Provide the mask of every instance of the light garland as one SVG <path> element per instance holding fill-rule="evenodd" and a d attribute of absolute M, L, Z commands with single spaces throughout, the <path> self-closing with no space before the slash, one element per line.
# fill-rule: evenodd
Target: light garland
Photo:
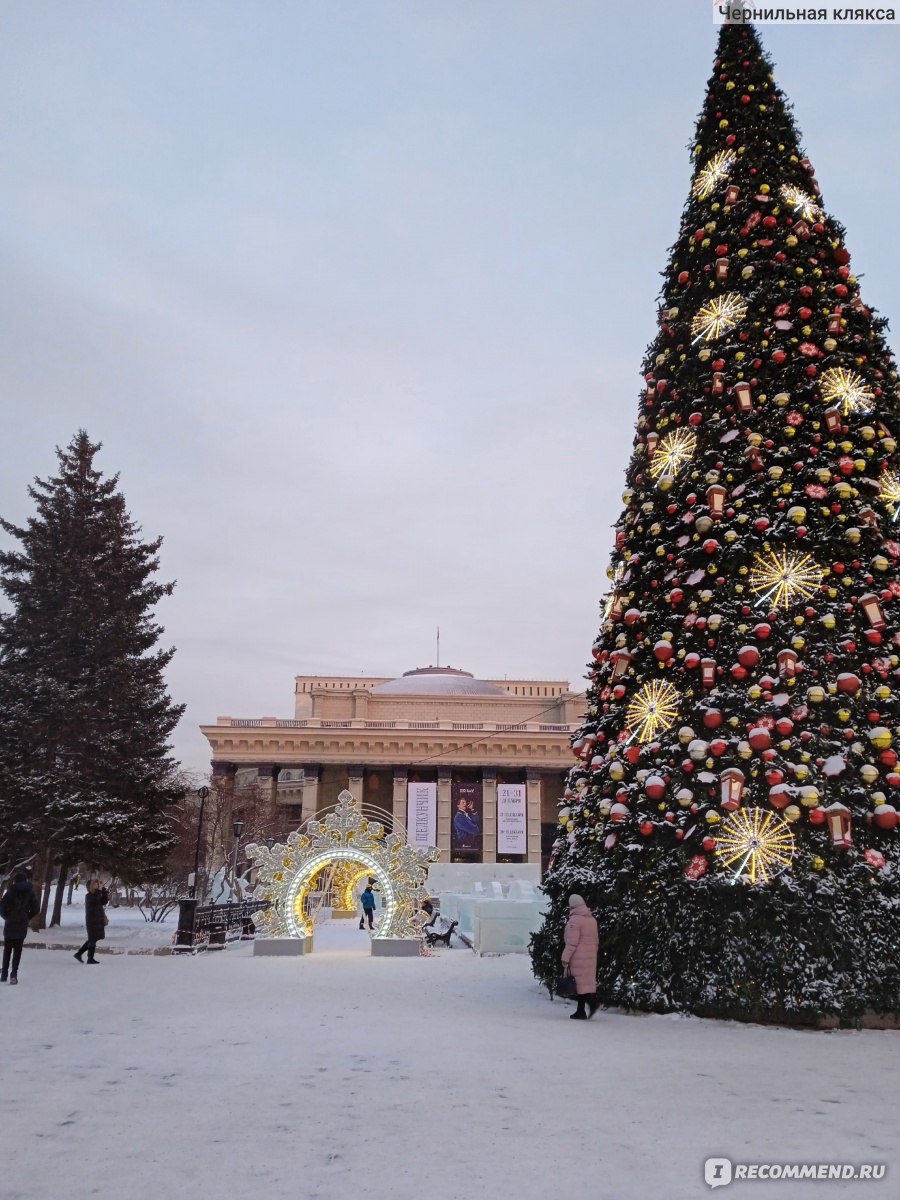
<path fill-rule="evenodd" d="M 787 608 L 797 599 L 810 599 L 821 583 L 825 573 L 811 554 L 800 554 L 783 549 L 778 551 L 772 550 L 756 555 L 750 573 L 749 584 L 752 591 L 760 597 L 759 605 L 767 604 L 774 608 Z"/>
<path fill-rule="evenodd" d="M 713 156 L 698 173 L 692 188 L 692 193 L 695 198 L 702 200 L 706 200 L 728 175 L 735 161 L 735 156 L 726 151 L 721 151 Z"/>
<path fill-rule="evenodd" d="M 681 467 L 691 460 L 696 449 L 697 441 L 696 437 L 690 430 L 682 428 L 668 435 L 661 440 L 649 465 L 649 471 L 652 478 L 656 479 L 664 475 L 675 475 Z"/>
<path fill-rule="evenodd" d="M 378 881 L 384 900 L 384 913 L 375 937 L 418 937 L 424 920 L 419 905 L 426 896 L 427 865 L 441 857 L 437 847 L 413 848 L 397 832 L 386 835 L 383 825 L 364 819 L 353 795 L 345 790 L 340 793 L 337 807 L 321 821 L 309 821 L 306 834 L 290 833 L 286 845 L 276 844 L 270 849 L 253 843 L 246 848 L 258 871 L 254 898 L 268 900 L 271 906 L 253 919 L 262 936 L 310 937 L 314 928 L 305 903 L 315 877 L 326 868 L 339 864 L 358 878 L 367 873 Z"/>
<path fill-rule="evenodd" d="M 712 341 L 720 337 L 738 324 L 746 316 L 748 307 L 743 297 L 737 293 L 729 293 L 712 300 L 701 308 L 692 320 L 691 331 L 695 343 L 701 340 Z"/>
<path fill-rule="evenodd" d="M 874 394 L 863 378 L 857 373 L 841 368 L 830 368 L 822 373 L 820 381 L 821 400 L 826 404 L 839 403 L 845 416 L 854 411 L 869 411 L 875 398 Z"/>
<path fill-rule="evenodd" d="M 808 221 L 817 221 L 824 215 L 822 209 L 815 201 L 813 197 L 795 185 L 783 185 L 780 189 L 780 194 L 784 202 L 798 213 L 801 219 Z"/>
<path fill-rule="evenodd" d="M 628 706 L 625 716 L 626 725 L 632 732 L 632 736 L 642 743 L 652 741 L 657 733 L 673 724 L 678 714 L 678 692 L 672 685 L 657 680 L 649 682 L 637 693 Z"/>
<path fill-rule="evenodd" d="M 772 813 L 759 808 L 740 809 L 724 821 L 717 836 L 716 855 L 723 870 L 731 873 L 733 884 L 743 877 L 747 877 L 751 884 L 766 883 L 790 866 L 794 853 L 794 838 L 786 822 Z"/>

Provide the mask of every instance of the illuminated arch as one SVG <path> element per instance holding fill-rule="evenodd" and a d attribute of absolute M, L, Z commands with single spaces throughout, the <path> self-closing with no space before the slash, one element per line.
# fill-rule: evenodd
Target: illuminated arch
<path fill-rule="evenodd" d="M 379 881 L 385 910 L 375 938 L 417 937 L 426 918 L 419 906 L 426 893 L 427 864 L 437 860 L 441 852 L 433 847 L 419 849 L 409 846 L 398 832 L 386 835 L 383 824 L 366 820 L 350 791 L 342 791 L 337 806 L 320 821 L 309 821 L 305 833 L 290 833 L 286 844 L 276 843 L 271 849 L 254 843 L 246 848 L 258 871 L 254 898 L 269 900 L 270 908 L 253 917 L 259 935 L 304 938 L 312 933 L 312 923 L 303 906 L 313 880 L 329 863 L 359 864 L 357 879 L 367 874 Z"/>

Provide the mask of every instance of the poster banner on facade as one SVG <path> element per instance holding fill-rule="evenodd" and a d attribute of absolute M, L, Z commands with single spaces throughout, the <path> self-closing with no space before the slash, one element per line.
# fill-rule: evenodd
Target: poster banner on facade
<path fill-rule="evenodd" d="M 436 842 L 436 811 L 437 783 L 408 783 L 407 836 L 409 845 L 419 848 L 434 846 Z"/>
<path fill-rule="evenodd" d="M 527 855 L 526 785 L 522 784 L 497 784 L 497 853 L 503 855 Z"/>
<path fill-rule="evenodd" d="M 452 800 L 453 812 L 451 822 L 451 835 L 450 840 L 451 862 L 482 862 L 482 785 L 480 781 L 454 778 L 452 784 Z"/>

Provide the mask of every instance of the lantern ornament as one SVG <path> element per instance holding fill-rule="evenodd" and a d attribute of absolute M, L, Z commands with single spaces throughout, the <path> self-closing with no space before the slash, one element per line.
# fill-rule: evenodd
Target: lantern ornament
<path fill-rule="evenodd" d="M 612 679 L 621 679 L 625 675 L 632 660 L 633 656 L 630 652 L 624 650 L 620 650 L 613 653 L 610 657 L 613 664 Z"/>
<path fill-rule="evenodd" d="M 758 808 L 737 810 L 724 820 L 718 833 L 715 853 L 723 870 L 730 873 L 732 885 L 744 878 L 752 884 L 767 883 L 790 866 L 794 853 L 794 838 L 786 822 L 775 814 Z"/>
<path fill-rule="evenodd" d="M 867 620 L 872 628 L 879 631 L 883 631 L 886 627 L 883 611 L 878 597 L 871 592 L 860 597 L 859 603 Z"/>
<path fill-rule="evenodd" d="M 703 658 L 700 663 L 700 673 L 701 685 L 705 688 L 709 689 L 716 685 L 717 673 L 717 663 L 715 659 L 709 658 Z"/>
<path fill-rule="evenodd" d="M 650 474 L 655 480 L 664 475 L 674 476 L 688 462 L 692 459 L 696 446 L 696 437 L 689 429 L 679 429 L 665 437 L 658 443 L 649 467 Z"/>
<path fill-rule="evenodd" d="M 840 367 L 829 369 L 823 372 L 820 378 L 820 391 L 823 402 L 830 405 L 836 401 L 845 417 L 854 411 L 868 411 L 875 397 L 873 392 L 858 373 Z"/>
<path fill-rule="evenodd" d="M 698 173 L 692 188 L 692 194 L 696 199 L 705 200 L 712 194 L 729 173 L 735 161 L 734 155 L 726 151 L 721 151 L 713 156 Z"/>
<path fill-rule="evenodd" d="M 636 737 L 642 744 L 652 741 L 658 732 L 671 726 L 678 715 L 678 692 L 671 684 L 653 680 L 645 685 L 633 698 L 626 711 L 626 725 L 632 732 L 630 740 Z"/>
<path fill-rule="evenodd" d="M 843 329 L 843 320 L 841 310 L 837 308 L 829 317 L 827 324 L 827 331 L 831 334 L 840 334 Z"/>
<path fill-rule="evenodd" d="M 777 662 L 779 675 L 783 678 L 795 678 L 797 673 L 798 655 L 796 651 L 790 648 L 784 648 L 777 653 Z"/>
<path fill-rule="evenodd" d="M 776 609 L 788 607 L 797 600 L 811 598 L 823 580 L 823 571 L 811 554 L 794 553 L 783 548 L 778 551 L 771 549 L 755 556 L 749 582 L 752 591 L 760 597 L 756 606 L 766 605 Z"/>
<path fill-rule="evenodd" d="M 651 431 L 646 434 L 645 442 L 648 456 L 653 457 L 660 439 L 659 433 L 655 431 Z"/>
<path fill-rule="evenodd" d="M 740 187 L 736 185 L 732 184 L 726 190 L 724 198 L 724 203 L 730 206 L 736 204 L 740 197 Z"/>
<path fill-rule="evenodd" d="M 734 394 L 738 410 L 742 413 L 746 414 L 752 412 L 752 396 L 750 384 L 745 381 L 741 381 L 734 385 Z"/>
<path fill-rule="evenodd" d="M 730 260 L 727 256 L 720 256 L 715 261 L 715 278 L 717 282 L 724 282 L 728 276 Z"/>
<path fill-rule="evenodd" d="M 838 407 L 834 406 L 825 410 L 824 417 L 827 431 L 831 433 L 837 433 L 841 432 L 843 421 L 842 410 Z"/>
<path fill-rule="evenodd" d="M 797 213 L 802 220 L 809 221 L 819 221 L 824 214 L 820 206 L 815 202 L 814 198 L 800 188 L 793 185 L 783 185 L 780 189 L 782 200 Z"/>
<path fill-rule="evenodd" d="M 719 484 L 713 484 L 708 489 L 706 495 L 706 499 L 709 510 L 709 515 L 716 520 L 722 517 L 724 509 L 724 503 L 727 493 L 725 487 Z"/>
<path fill-rule="evenodd" d="M 746 777 L 740 769 L 735 767 L 730 767 L 723 771 L 720 777 L 721 789 L 721 805 L 724 810 L 731 812 L 739 810 L 746 783 Z"/>
<path fill-rule="evenodd" d="M 711 341 L 716 340 L 743 320 L 747 313 L 747 302 L 737 293 L 730 293 L 712 300 L 701 308 L 692 320 L 691 329 L 695 344 L 701 340 Z"/>
<path fill-rule="evenodd" d="M 851 825 L 851 813 L 849 808 L 840 802 L 836 801 L 824 809 L 833 848 L 848 848 L 852 846 Z"/>

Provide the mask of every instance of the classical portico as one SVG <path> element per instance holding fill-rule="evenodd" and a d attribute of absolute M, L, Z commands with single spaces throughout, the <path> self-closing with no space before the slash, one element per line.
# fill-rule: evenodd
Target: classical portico
<path fill-rule="evenodd" d="M 396 678 L 297 676 L 293 717 L 223 718 L 201 728 L 211 747 L 214 771 L 230 789 L 237 775 L 252 772 L 273 807 L 299 824 L 333 807 L 345 788 L 358 800 L 391 814 L 397 828 L 406 828 L 412 787 L 433 807 L 434 835 L 445 861 L 540 863 L 548 854 L 556 824 L 557 803 L 572 757 L 569 739 L 582 713 L 583 696 L 572 693 L 564 680 L 482 680 L 455 668 L 428 666 Z"/>

